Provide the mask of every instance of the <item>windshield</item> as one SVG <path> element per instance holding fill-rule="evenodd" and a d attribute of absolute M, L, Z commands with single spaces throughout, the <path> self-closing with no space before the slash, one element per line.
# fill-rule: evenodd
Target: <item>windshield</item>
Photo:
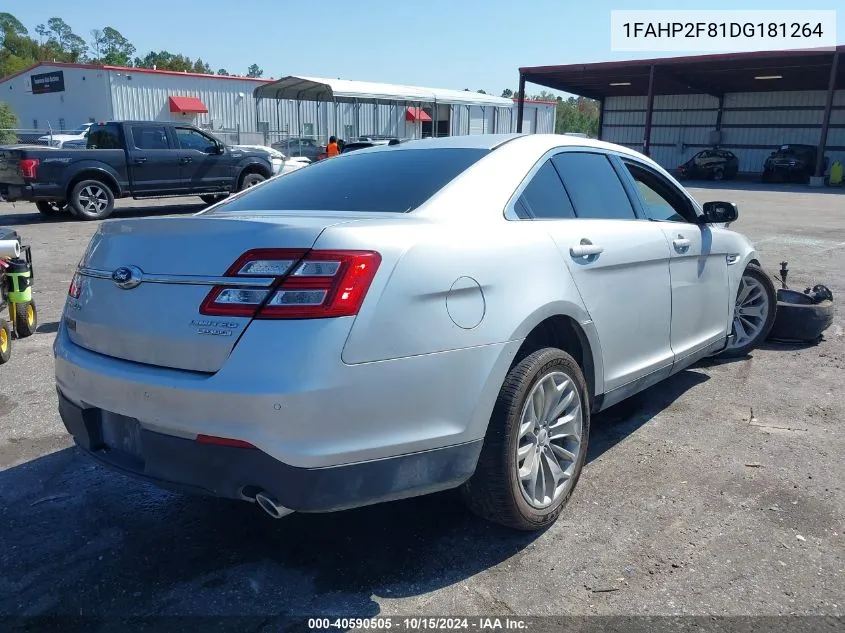
<path fill-rule="evenodd" d="M 324 160 L 275 179 L 217 206 L 211 213 L 276 210 L 404 213 L 417 208 L 470 166 L 490 152 L 485 149 L 443 148 L 419 150 L 398 150 L 388 149 L 372 152 L 354 153 Z"/>
<path fill-rule="evenodd" d="M 74 133 L 80 134 L 85 132 L 90 128 L 92 124 L 88 123 L 90 124 L 84 124 L 74 129 L 73 132 Z"/>

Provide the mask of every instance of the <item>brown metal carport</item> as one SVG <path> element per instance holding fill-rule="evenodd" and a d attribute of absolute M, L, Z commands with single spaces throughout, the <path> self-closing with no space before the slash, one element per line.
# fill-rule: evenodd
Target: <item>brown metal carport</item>
<path fill-rule="evenodd" d="M 678 95 L 701 94 L 715 96 L 719 102 L 715 128 L 720 131 L 724 96 L 731 93 L 827 90 L 817 154 L 816 176 L 821 176 L 835 91 L 845 88 L 845 64 L 840 64 L 839 59 L 845 46 L 839 46 L 835 49 L 811 49 L 706 55 L 552 66 L 524 67 L 519 70 L 519 93 L 524 94 L 526 82 L 598 100 L 601 104 L 599 134 L 602 138 L 605 99 L 618 96 L 643 96 L 647 97 L 642 152 L 650 154 L 654 95 Z M 521 131 L 522 103 L 518 102 L 517 131 Z"/>

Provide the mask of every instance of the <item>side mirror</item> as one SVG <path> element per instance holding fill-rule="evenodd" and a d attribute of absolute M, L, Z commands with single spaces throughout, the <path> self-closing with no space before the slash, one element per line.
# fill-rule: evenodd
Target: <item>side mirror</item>
<path fill-rule="evenodd" d="M 703 208 L 704 214 L 701 219 L 703 223 L 721 224 L 726 223 L 732 223 L 738 219 L 738 209 L 736 204 L 731 202 L 716 201 L 704 203 Z"/>
<path fill-rule="evenodd" d="M 223 145 L 223 144 L 219 142 L 215 144 L 213 152 L 214 154 L 221 155 L 225 153 L 225 145 Z"/>

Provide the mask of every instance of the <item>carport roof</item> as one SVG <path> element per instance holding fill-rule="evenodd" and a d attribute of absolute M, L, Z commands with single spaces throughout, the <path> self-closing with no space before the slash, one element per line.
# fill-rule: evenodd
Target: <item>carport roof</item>
<path fill-rule="evenodd" d="M 256 98 L 266 98 L 330 102 L 334 101 L 341 102 L 370 101 L 390 103 L 453 103 L 469 105 L 510 107 L 514 104 L 510 99 L 469 91 L 438 89 L 348 80 L 297 76 L 288 76 L 268 84 L 259 86 L 253 91 Z"/>
<path fill-rule="evenodd" d="M 529 83 L 596 99 L 612 96 L 640 96 L 648 94 L 649 71 L 654 65 L 654 95 L 702 93 L 717 95 L 736 92 L 756 92 L 814 90 L 827 90 L 830 70 L 834 54 L 834 49 L 801 49 L 789 51 L 768 51 L 706 55 L 520 68 L 520 72 Z M 845 88 L 845 63 L 839 62 L 836 89 Z M 841 53 L 845 50 L 844 44 L 835 49 Z"/>

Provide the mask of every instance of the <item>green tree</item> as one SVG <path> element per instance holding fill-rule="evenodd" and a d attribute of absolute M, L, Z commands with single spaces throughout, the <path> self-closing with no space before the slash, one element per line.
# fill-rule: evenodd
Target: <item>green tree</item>
<path fill-rule="evenodd" d="M 250 78 L 259 78 L 263 76 L 264 71 L 256 64 L 252 64 L 248 67 L 246 76 Z"/>
<path fill-rule="evenodd" d="M 0 33 L 5 34 L 6 31 L 11 31 L 18 35 L 27 36 L 29 31 L 26 28 L 16 17 L 9 13 L 5 12 L 0 12 Z"/>
<path fill-rule="evenodd" d="M 504 98 L 513 98 L 514 94 L 514 93 L 511 89 L 506 89 L 502 91 L 501 97 Z"/>
<path fill-rule="evenodd" d="M 197 58 L 193 66 L 192 72 L 196 73 L 205 74 L 213 74 L 213 71 L 209 64 L 205 63 L 201 58 Z"/>
<path fill-rule="evenodd" d="M 18 127 L 17 117 L 8 104 L 4 102 L 0 102 L 0 144 L 9 144 L 17 142 L 17 138 L 13 130 Z"/>
<path fill-rule="evenodd" d="M 47 22 L 47 27 L 49 35 L 46 45 L 57 53 L 55 56 L 58 61 L 73 62 L 78 62 L 84 59 L 88 50 L 88 46 L 84 39 L 74 33 L 69 25 L 62 19 L 58 17 L 52 17 Z"/>
<path fill-rule="evenodd" d="M 107 65 L 120 66 L 129 66 L 132 62 L 132 56 L 135 52 L 135 47 L 117 30 L 107 25 L 102 31 L 101 40 L 102 62 Z"/>
<path fill-rule="evenodd" d="M 220 68 L 217 72 L 217 75 L 224 76 L 229 76 L 229 72 L 225 69 L 224 68 Z"/>
<path fill-rule="evenodd" d="M 23 70 L 40 60 L 51 58 L 45 56 L 49 52 L 36 41 L 27 36 L 18 34 L 10 29 L 4 32 L 2 47 L 0 47 L 0 78 Z"/>

